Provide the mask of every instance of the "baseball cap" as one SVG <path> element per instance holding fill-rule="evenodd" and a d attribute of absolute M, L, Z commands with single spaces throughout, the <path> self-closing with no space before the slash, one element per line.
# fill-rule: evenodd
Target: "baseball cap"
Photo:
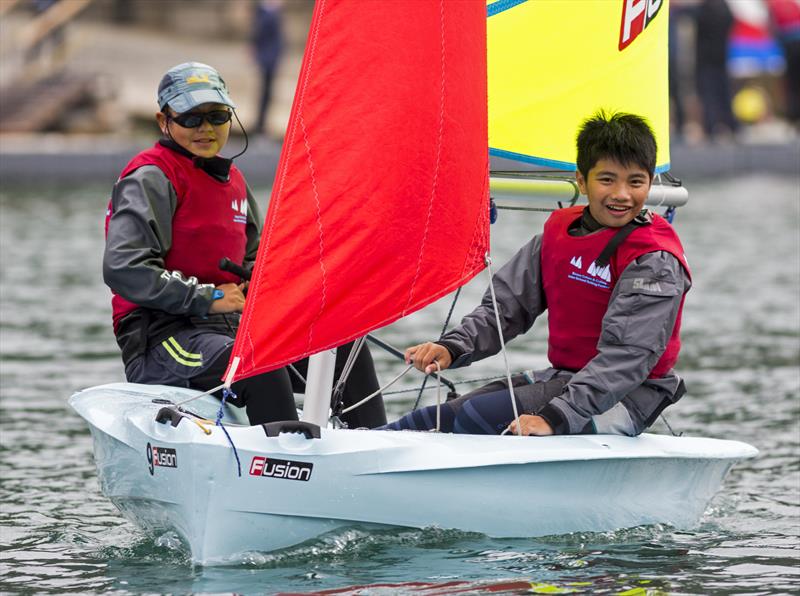
<path fill-rule="evenodd" d="M 158 88 L 158 104 L 161 111 L 167 105 L 180 114 L 190 110 L 198 105 L 206 103 L 216 103 L 223 104 L 235 109 L 236 107 L 229 95 L 224 81 L 213 67 L 199 62 L 187 62 L 172 67 L 162 78 Z"/>

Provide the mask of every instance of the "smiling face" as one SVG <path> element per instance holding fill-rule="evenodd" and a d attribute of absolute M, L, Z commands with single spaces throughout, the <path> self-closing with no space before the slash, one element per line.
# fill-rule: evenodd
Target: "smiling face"
<path fill-rule="evenodd" d="M 642 209 L 649 192 L 652 181 L 647 170 L 635 164 L 624 166 L 613 159 L 600 159 L 589 171 L 586 178 L 578 170 L 576 177 L 581 193 L 588 197 L 590 213 L 596 221 L 604 226 L 615 228 L 624 226 L 636 217 Z"/>
<path fill-rule="evenodd" d="M 185 128 L 175 122 L 172 118 L 178 115 L 175 111 L 168 107 L 170 118 L 160 112 L 156 115 L 160 127 L 163 133 L 174 140 L 177 144 L 186 149 L 194 155 L 206 158 L 214 157 L 220 152 L 228 140 L 231 125 L 230 121 L 220 125 L 211 125 L 206 118 L 196 128 Z M 192 109 L 191 113 L 207 113 L 215 111 L 229 109 L 225 105 L 213 103 L 205 103 Z"/>

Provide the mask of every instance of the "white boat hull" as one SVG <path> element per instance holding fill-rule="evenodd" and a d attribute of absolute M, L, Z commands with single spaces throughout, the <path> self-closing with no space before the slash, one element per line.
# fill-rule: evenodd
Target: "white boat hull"
<path fill-rule="evenodd" d="M 659 522 L 687 528 L 697 522 L 734 462 L 758 454 L 753 447 L 737 441 L 645 435 L 634 438 L 606 435 L 566 436 L 541 438 L 456 435 L 431 433 L 322 429 L 318 440 L 296 432 L 267 437 L 263 427 L 226 426 L 236 448 L 234 452 L 221 428 L 209 427 L 210 435 L 188 418 L 174 426 L 154 420 L 163 405 L 151 402 L 155 397 L 180 402 L 196 393 L 171 387 L 119 383 L 88 389 L 74 395 L 69 403 L 90 424 L 101 490 L 129 519 L 149 533 L 174 530 L 187 542 L 195 563 L 218 564 L 246 551 L 269 551 L 297 544 L 339 527 L 357 525 L 454 528 L 499 537 L 543 536 L 578 531 L 605 531 Z M 214 401 L 188 404 L 186 408 L 213 419 Z M 240 477 L 235 453 L 242 463 Z"/>

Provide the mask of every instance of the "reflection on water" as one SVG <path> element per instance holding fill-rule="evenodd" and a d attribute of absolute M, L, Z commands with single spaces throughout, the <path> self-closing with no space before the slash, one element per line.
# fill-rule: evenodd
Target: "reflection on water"
<path fill-rule="evenodd" d="M 107 188 L 3 190 L 0 196 L 0 282 L 0 451 L 3 455 L 0 470 L 0 591 L 71 592 L 241 592 L 310 591 L 352 586 L 348 593 L 476 593 L 489 590 L 508 594 L 555 591 L 577 593 L 704 593 L 725 592 L 788 593 L 797 590 L 800 495 L 800 202 L 797 180 L 768 177 L 752 177 L 693 187 L 691 204 L 679 211 L 676 221 L 696 280 L 686 304 L 681 364 L 691 392 L 668 415 L 673 428 L 686 434 L 741 439 L 759 447 L 761 455 L 736 467 L 698 528 L 686 532 L 659 526 L 599 534 L 576 534 L 539 539 L 497 540 L 478 535 L 432 529 L 370 532 L 352 528 L 279 553 L 249 553 L 233 566 L 193 569 L 175 537 L 145 538 L 99 494 L 87 426 L 65 404 L 75 389 L 122 379 L 122 369 L 110 327 L 109 295 L 101 281 L 102 228 Z M 545 215 L 504 212 L 492 232 L 495 261 L 500 263 L 542 226 Z M 437 336 L 451 303 L 447 298 L 379 334 L 398 346 Z M 546 325 L 538 321 L 532 333 L 509 346 L 513 368 L 531 368 L 545 364 Z M 499 357 L 450 375 L 457 380 L 496 375 L 503 369 Z M 479 299 L 487 279 L 481 277 L 463 290 L 454 318 L 464 315 Z M 415 391 L 389 395 L 391 416 L 405 412 L 417 397 Z M 375 352 L 382 379 L 392 378 L 401 365 L 390 356 Z M 420 379 L 404 378 L 399 390 L 412 389 Z M 427 404 L 436 397 L 429 390 L 423 398 Z"/>

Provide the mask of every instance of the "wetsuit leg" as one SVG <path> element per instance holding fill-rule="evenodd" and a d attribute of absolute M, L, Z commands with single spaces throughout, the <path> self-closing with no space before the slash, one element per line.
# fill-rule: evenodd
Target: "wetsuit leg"
<path fill-rule="evenodd" d="M 380 388 L 369 346 L 365 342 L 354 362 L 352 371 L 345 385 L 342 397 L 344 406 L 347 407 L 374 393 Z M 367 402 L 354 410 L 340 417 L 350 428 L 357 428 L 361 427 L 374 428 L 387 423 L 384 403 L 382 395 L 378 394 Z M 353 343 L 345 345 L 337 351 L 337 365 L 343 367 Z M 338 356 L 342 352 L 341 363 Z"/>
<path fill-rule="evenodd" d="M 249 421 L 253 425 L 282 420 L 297 420 L 298 418 L 288 371 L 283 368 L 233 382 L 231 387 L 237 398 L 236 405 L 244 404 Z M 232 351 L 232 347 L 225 351 L 201 373 L 190 380 L 190 387 L 205 391 L 219 385 L 224 374 Z M 221 399 L 223 393 L 220 391 L 214 394 Z"/>
<path fill-rule="evenodd" d="M 454 432 L 454 424 L 456 417 L 468 401 L 478 396 L 496 392 L 502 390 L 507 397 L 507 381 L 499 380 L 488 384 L 457 398 L 448 401 L 442 405 L 440 417 L 441 417 L 440 432 Z M 395 421 L 379 428 L 379 430 L 430 430 L 436 428 L 436 412 L 437 406 L 433 405 L 415 410 Z M 511 379 L 514 386 L 528 383 L 524 375 L 516 375 Z"/>
<path fill-rule="evenodd" d="M 453 432 L 463 434 L 501 434 L 514 418 L 514 413 L 508 389 L 477 395 L 464 402 L 456 417 L 454 423 Z M 513 379 L 516 406 L 518 414 L 535 414 L 555 397 L 562 393 L 567 380 L 561 379 L 555 379 L 545 382 L 529 383 L 518 385 L 516 379 Z"/>
<path fill-rule="evenodd" d="M 500 434 L 514 418 L 513 410 L 507 388 L 503 390 L 476 396 L 464 403 L 454 421 L 453 432 L 461 434 Z M 518 411 L 523 410 L 519 399 L 515 398 Z"/>
<path fill-rule="evenodd" d="M 437 406 L 433 405 L 415 410 L 405 415 L 401 418 L 393 422 L 380 427 L 376 430 L 431 430 L 436 428 Z M 440 432 L 453 432 L 453 425 L 456 415 L 454 408 L 448 402 L 441 405 L 441 416 Z"/>

